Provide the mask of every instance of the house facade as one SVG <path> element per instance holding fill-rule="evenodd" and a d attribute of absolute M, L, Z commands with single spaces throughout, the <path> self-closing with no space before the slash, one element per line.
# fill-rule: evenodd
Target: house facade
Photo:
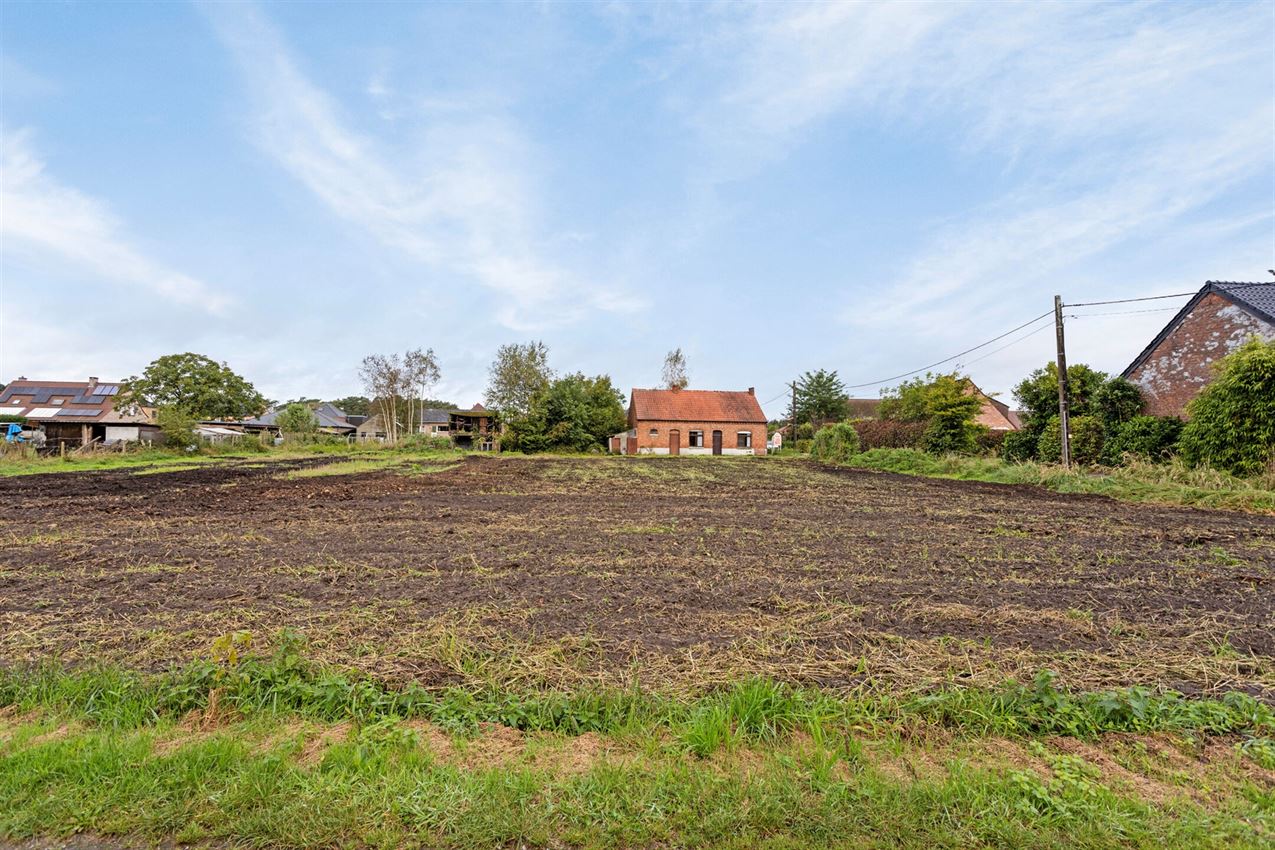
<path fill-rule="evenodd" d="M 1243 283 L 1210 281 L 1184 306 L 1123 372 L 1122 376 L 1141 387 L 1146 403 L 1145 412 L 1152 415 L 1183 417 L 1187 406 L 1214 377 L 1214 364 L 1253 337 L 1268 341 L 1275 340 L 1275 283 Z"/>
<path fill-rule="evenodd" d="M 634 388 L 632 392 L 628 412 L 629 430 L 610 439 L 611 452 L 624 454 L 711 455 L 765 455 L 767 440 L 767 421 L 752 387 L 745 391 L 719 391 Z"/>
<path fill-rule="evenodd" d="M 61 448 L 75 448 L 93 443 L 112 444 L 123 442 L 153 442 L 160 439 L 160 432 L 148 410 L 116 411 L 114 403 L 120 384 L 113 382 L 101 382 L 94 376 L 83 382 L 30 380 L 23 378 L 10 382 L 0 393 L 0 415 L 21 416 L 43 433 L 46 445 Z"/>

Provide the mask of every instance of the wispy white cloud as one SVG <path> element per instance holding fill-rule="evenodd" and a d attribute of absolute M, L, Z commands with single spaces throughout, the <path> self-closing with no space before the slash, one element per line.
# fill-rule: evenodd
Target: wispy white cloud
<path fill-rule="evenodd" d="M 585 286 L 570 269 L 545 253 L 552 239 L 543 238 L 535 225 L 537 207 L 529 174 L 533 173 L 535 156 L 513 122 L 498 114 L 453 114 L 430 121 L 406 149 L 392 150 L 369 134 L 355 129 L 336 102 L 304 74 L 283 40 L 255 7 L 243 4 L 209 4 L 204 9 L 242 71 L 255 103 L 254 132 L 259 145 L 332 211 L 382 242 L 438 269 L 466 277 L 499 295 L 498 321 L 516 329 L 533 329 L 575 321 L 592 309 L 629 310 L 640 306 L 635 300 L 599 297 L 602 286 Z"/>
<path fill-rule="evenodd" d="M 1135 245 L 1182 225 L 1191 213 L 1271 171 L 1273 147 L 1269 5 L 1257 3 L 1202 7 L 1074 2 L 1018 4 L 907 3 L 763 4 L 719 19 L 700 44 L 727 58 L 715 62 L 716 81 L 688 115 L 705 140 L 722 180 L 735 179 L 797 149 L 809 131 L 833 116 L 856 114 L 868 120 L 955 134 L 955 150 L 1001 157 L 1008 187 L 996 200 L 963 210 L 959 219 L 924 224 L 917 253 L 899 258 L 895 277 L 876 283 L 867 304 L 857 292 L 845 320 L 866 327 L 883 321 L 968 335 L 968 319 L 978 308 L 1014 312 L 1052 275 L 1051 288 L 1085 261 L 1121 246 Z M 1241 221 L 1253 213 L 1246 206 L 1233 212 Z"/>
<path fill-rule="evenodd" d="M 133 244 L 120 221 L 105 202 L 63 184 L 46 172 L 45 164 L 33 149 L 30 131 L 0 131 L 0 235 L 5 253 L 11 257 L 23 252 L 40 262 L 51 262 L 81 270 L 99 278 L 145 289 L 171 302 L 219 315 L 227 312 L 233 301 L 198 279 L 172 269 L 149 256 Z"/>

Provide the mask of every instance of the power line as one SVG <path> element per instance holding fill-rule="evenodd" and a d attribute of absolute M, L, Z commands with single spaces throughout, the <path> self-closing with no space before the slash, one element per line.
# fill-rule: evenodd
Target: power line
<path fill-rule="evenodd" d="M 1081 314 L 1068 314 L 1068 318 L 1081 318 L 1135 314 L 1154 313 L 1173 311 L 1181 309 L 1177 307 L 1170 307 L 1168 308 L 1156 308 L 1139 310 L 1117 311 Z"/>
<path fill-rule="evenodd" d="M 997 348 L 972 360 L 958 365 L 962 368 L 965 368 L 988 358 L 998 353 L 1016 345 L 1044 331 L 1052 328 L 1051 324 L 1043 324 L 1038 328 L 1011 342 Z"/>
<path fill-rule="evenodd" d="M 911 376 L 957 359 L 967 354 L 985 347 L 1017 332 L 1052 314 L 1052 309 L 1014 328 L 984 342 L 951 356 L 911 371 L 876 381 L 846 386 L 846 390 L 879 385 Z"/>
<path fill-rule="evenodd" d="M 1200 290 L 1189 292 L 1134 298 L 1109 300 L 1090 302 L 1085 302 L 1063 305 L 1067 307 L 1094 306 L 1147 301 L 1192 296 L 1196 295 Z M 1214 287 L 1223 291 L 1260 286 L 1275 286 L 1275 282 L 1255 282 L 1251 283 L 1226 284 Z"/>

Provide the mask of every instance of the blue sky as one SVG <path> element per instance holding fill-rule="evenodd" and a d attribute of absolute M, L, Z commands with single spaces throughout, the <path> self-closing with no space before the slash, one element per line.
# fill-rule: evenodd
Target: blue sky
<path fill-rule="evenodd" d="M 487 4 L 6 3 L 0 9 L 2 139 L 0 377 L 125 378 L 161 354 L 192 349 L 227 362 L 274 399 L 358 393 L 357 365 L 364 354 L 433 346 L 444 374 L 435 394 L 466 404 L 479 400 L 498 344 L 543 338 L 557 370 L 610 374 L 621 388 L 656 385 L 665 351 L 684 349 L 695 388 L 756 388 L 765 402 L 804 369 L 836 368 L 849 385 L 892 376 L 977 344 L 1050 309 L 1055 292 L 1072 302 L 1195 290 L 1206 279 L 1262 280 L 1275 264 L 1275 5 L 1255 4 Z M 1100 315 L 1068 322 L 1069 359 L 1119 372 L 1172 313 Z M 998 392 L 1052 356 L 1053 335 L 1034 326 L 961 361 L 983 387 Z"/>

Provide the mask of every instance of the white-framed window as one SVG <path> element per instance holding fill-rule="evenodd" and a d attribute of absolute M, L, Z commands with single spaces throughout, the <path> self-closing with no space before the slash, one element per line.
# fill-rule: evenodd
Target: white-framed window
<path fill-rule="evenodd" d="M 751 440 L 752 436 L 752 431 L 739 431 L 737 434 L 737 448 L 751 448 L 752 444 Z"/>
<path fill-rule="evenodd" d="M 704 443 L 704 432 L 701 430 L 691 430 L 689 433 L 689 447 L 703 447 Z"/>

